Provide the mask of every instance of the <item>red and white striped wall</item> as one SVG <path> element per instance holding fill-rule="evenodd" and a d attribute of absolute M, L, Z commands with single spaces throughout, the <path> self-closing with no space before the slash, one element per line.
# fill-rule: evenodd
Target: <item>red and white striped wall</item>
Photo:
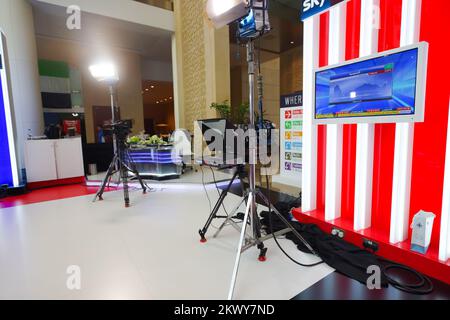
<path fill-rule="evenodd" d="M 413 216 L 420 210 L 435 212 L 436 217 L 431 246 L 426 256 L 416 258 L 441 264 L 436 270 L 449 272 L 450 244 L 450 135 L 449 104 L 448 67 L 446 25 L 450 9 L 450 0 L 350 0 L 334 7 L 330 11 L 306 20 L 304 26 L 304 113 L 302 210 L 296 213 L 320 219 L 326 223 L 344 228 L 409 253 L 410 224 Z M 430 45 L 426 103 L 426 119 L 424 123 L 414 124 L 313 125 L 313 90 L 314 68 L 325 66 L 426 40 Z"/>

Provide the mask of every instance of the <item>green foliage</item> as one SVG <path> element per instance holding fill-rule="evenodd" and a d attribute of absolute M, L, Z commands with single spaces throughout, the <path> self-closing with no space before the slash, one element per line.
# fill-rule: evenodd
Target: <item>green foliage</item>
<path fill-rule="evenodd" d="M 240 104 L 238 108 L 234 108 L 233 113 L 231 107 L 228 101 L 225 101 L 221 103 L 212 103 L 210 108 L 216 110 L 220 117 L 228 120 L 232 122 L 237 125 L 244 124 L 249 124 L 249 102 L 244 102 Z M 255 111 L 255 118 L 258 122 L 259 114 Z"/>
<path fill-rule="evenodd" d="M 130 137 L 128 140 L 128 143 L 131 144 L 139 144 L 141 140 L 139 136 L 132 136 L 134 137 Z"/>
<path fill-rule="evenodd" d="M 166 143 L 165 141 L 156 135 L 153 136 L 145 139 L 141 136 L 135 136 L 131 137 L 128 139 L 128 143 L 132 145 L 139 145 L 143 146 L 152 145 L 165 145 Z"/>
<path fill-rule="evenodd" d="M 216 110 L 222 119 L 223 118 L 230 120 L 231 116 L 231 107 L 228 101 L 224 101 L 221 103 L 212 103 L 210 106 L 210 108 Z"/>
<path fill-rule="evenodd" d="M 235 124 L 248 124 L 249 122 L 249 104 L 248 102 L 244 102 L 237 108 L 235 116 Z"/>

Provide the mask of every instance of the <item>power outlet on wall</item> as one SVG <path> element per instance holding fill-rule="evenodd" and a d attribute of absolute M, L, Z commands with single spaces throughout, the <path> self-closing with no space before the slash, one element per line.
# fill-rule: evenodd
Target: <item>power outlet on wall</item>
<path fill-rule="evenodd" d="M 373 252 L 377 252 L 379 249 L 379 245 L 375 242 L 371 240 L 367 239 L 363 239 L 363 246 L 364 248 L 372 250 Z"/>
<path fill-rule="evenodd" d="M 331 232 L 332 235 L 338 237 L 342 239 L 345 237 L 345 232 L 342 230 L 337 228 L 333 228 Z"/>

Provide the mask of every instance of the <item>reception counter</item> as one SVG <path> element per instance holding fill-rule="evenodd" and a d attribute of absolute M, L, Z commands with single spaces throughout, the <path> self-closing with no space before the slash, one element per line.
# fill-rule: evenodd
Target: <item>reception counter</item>
<path fill-rule="evenodd" d="M 181 157 L 175 155 L 173 146 L 169 145 L 165 145 L 163 146 L 147 146 L 143 147 L 139 146 L 134 146 L 129 149 L 130 158 L 135 164 L 137 169 L 142 177 L 157 180 L 166 180 L 179 178 L 182 173 L 183 164 Z"/>

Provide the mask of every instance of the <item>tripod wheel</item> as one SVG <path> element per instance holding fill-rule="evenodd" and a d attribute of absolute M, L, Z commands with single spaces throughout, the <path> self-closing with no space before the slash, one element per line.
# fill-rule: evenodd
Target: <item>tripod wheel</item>
<path fill-rule="evenodd" d="M 266 262 L 267 260 L 266 256 L 259 256 L 258 260 L 261 262 Z"/>
<path fill-rule="evenodd" d="M 127 202 L 125 205 L 125 208 L 129 208 L 130 206 L 129 202 L 128 204 Z"/>
<path fill-rule="evenodd" d="M 104 200 L 102 196 L 98 196 L 98 200 L 101 201 L 103 201 Z"/>
<path fill-rule="evenodd" d="M 207 239 L 205 238 L 203 238 L 199 241 L 204 244 L 205 243 L 207 242 Z"/>

